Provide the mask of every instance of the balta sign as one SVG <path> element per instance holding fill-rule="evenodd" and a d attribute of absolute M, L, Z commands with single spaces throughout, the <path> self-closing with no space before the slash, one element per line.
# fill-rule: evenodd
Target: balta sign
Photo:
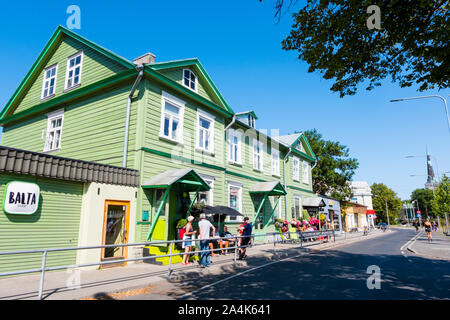
<path fill-rule="evenodd" d="M 14 181 L 7 184 L 3 201 L 3 208 L 6 213 L 11 214 L 26 215 L 30 215 L 34 214 L 37 210 L 39 203 L 40 189 L 38 184 L 23 182 Z"/>

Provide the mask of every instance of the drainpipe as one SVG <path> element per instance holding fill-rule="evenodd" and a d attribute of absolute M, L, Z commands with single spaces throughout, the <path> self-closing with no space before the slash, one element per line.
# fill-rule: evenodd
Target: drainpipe
<path fill-rule="evenodd" d="M 225 132 L 227 132 L 228 129 L 235 123 L 236 119 L 236 115 L 233 115 L 232 122 L 225 128 Z"/>
<path fill-rule="evenodd" d="M 283 160 L 284 164 L 283 166 L 284 178 L 284 186 L 287 192 L 287 187 L 286 170 L 286 162 L 288 158 L 288 157 L 292 151 L 292 148 L 290 147 L 288 152 Z M 285 197 L 285 220 L 287 220 L 288 214 L 288 203 L 287 194 Z"/>
<path fill-rule="evenodd" d="M 225 160 L 224 167 L 226 168 L 228 160 L 227 156 L 226 158 L 227 150 L 227 145 L 226 145 L 228 140 L 227 137 L 227 132 L 230 127 L 235 123 L 236 119 L 236 115 L 234 113 L 233 116 L 231 123 L 227 126 L 226 126 L 224 130 L 226 139 L 224 145 L 224 162 Z M 224 186 L 223 190 L 224 194 L 223 195 L 225 200 L 227 197 L 227 188 L 226 175 L 226 171 L 224 174 L 224 182 L 223 180 Z"/>
<path fill-rule="evenodd" d="M 131 103 L 132 98 L 137 87 L 143 77 L 144 69 L 144 65 L 140 65 L 136 68 L 139 72 L 138 76 L 134 84 L 128 97 L 127 103 L 126 118 L 125 126 L 124 139 L 123 158 L 122 165 L 125 169 L 127 162 L 128 140 L 129 130 L 130 115 Z"/>
<path fill-rule="evenodd" d="M 318 162 L 316 159 L 314 166 L 311 168 L 311 173 L 313 169 L 317 166 Z"/>

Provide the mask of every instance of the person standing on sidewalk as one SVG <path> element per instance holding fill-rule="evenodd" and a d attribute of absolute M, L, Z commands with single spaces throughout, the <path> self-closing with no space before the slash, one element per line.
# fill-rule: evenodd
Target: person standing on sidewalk
<path fill-rule="evenodd" d="M 215 234 L 216 229 L 215 228 L 206 218 L 206 214 L 201 214 L 200 217 L 201 220 L 198 225 L 199 225 L 199 234 L 200 246 L 200 250 L 205 252 L 201 252 L 201 258 L 200 260 L 201 268 L 209 267 L 210 265 L 210 261 L 209 240 L 212 228 L 212 234 Z"/>
<path fill-rule="evenodd" d="M 418 221 L 414 221 L 414 226 L 416 230 L 416 232 L 419 232 L 419 222 Z"/>
<path fill-rule="evenodd" d="M 432 229 L 436 235 L 437 229 L 437 224 L 434 220 L 432 223 Z"/>
<path fill-rule="evenodd" d="M 432 235 L 431 233 L 432 229 L 432 225 L 429 219 L 429 217 L 424 224 L 424 227 L 427 234 L 428 241 L 431 242 L 432 240 Z"/>
<path fill-rule="evenodd" d="M 248 221 L 251 220 L 247 217 L 244 218 L 244 223 L 240 228 L 241 233 L 242 231 L 242 235 L 241 246 L 245 246 L 242 248 L 240 248 L 240 253 L 239 260 L 245 259 L 247 257 L 246 255 L 246 251 L 247 247 L 249 244 L 251 239 L 252 229 L 252 224 Z"/>
<path fill-rule="evenodd" d="M 183 255 L 183 260 L 182 265 L 189 265 L 189 256 L 191 256 L 187 253 L 191 251 L 192 244 L 192 240 L 195 235 L 198 232 L 193 230 L 192 222 L 193 222 L 195 218 L 193 216 L 189 216 L 188 218 L 188 222 L 185 227 L 185 231 L 183 239 L 188 241 L 184 242 L 185 253 L 187 254 Z"/>

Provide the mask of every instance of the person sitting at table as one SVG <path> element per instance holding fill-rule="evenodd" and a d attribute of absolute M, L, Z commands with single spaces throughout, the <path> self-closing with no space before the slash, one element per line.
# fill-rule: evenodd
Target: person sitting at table
<path fill-rule="evenodd" d="M 221 248 L 222 250 L 224 245 L 226 249 L 225 252 L 225 254 L 223 250 L 220 252 L 225 255 L 228 254 L 228 248 L 231 244 L 232 248 L 235 244 L 236 240 L 233 235 L 229 232 L 226 226 L 224 226 L 223 232 L 220 234 L 221 238 L 226 238 L 219 242 L 220 249 Z"/>
<path fill-rule="evenodd" d="M 218 238 L 220 237 L 219 233 L 216 228 L 216 233 L 211 237 L 210 241 L 209 246 L 211 250 L 214 250 L 214 247 L 216 247 L 220 245 L 221 240 L 219 239 L 215 239 L 213 238 Z M 211 251 L 211 256 L 213 256 L 213 257 L 217 255 L 215 252 L 216 251 Z"/>

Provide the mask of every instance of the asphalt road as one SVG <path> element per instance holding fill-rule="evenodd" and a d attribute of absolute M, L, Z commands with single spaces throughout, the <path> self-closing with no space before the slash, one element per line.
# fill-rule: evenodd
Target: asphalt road
<path fill-rule="evenodd" d="M 328 250 L 306 254 L 298 252 L 280 262 L 268 260 L 249 261 L 250 267 L 243 268 L 233 273 L 226 271 L 220 274 L 205 274 L 202 278 L 194 277 L 178 278 L 170 284 L 178 289 L 166 295 L 172 299 L 203 300 L 212 299 L 249 300 L 269 299 L 273 300 L 308 299 L 370 299 L 382 300 L 401 299 L 450 299 L 450 265 L 448 261 L 428 259 L 402 253 L 400 248 L 415 235 L 415 231 L 409 230 L 394 229 L 385 235 Z M 378 266 L 380 273 L 378 290 L 372 273 L 367 274 L 368 266 Z M 135 299 L 152 299 L 151 295 L 135 297 Z M 369 284 L 375 285 L 375 289 L 369 289 L 367 283 L 370 276 Z"/>

